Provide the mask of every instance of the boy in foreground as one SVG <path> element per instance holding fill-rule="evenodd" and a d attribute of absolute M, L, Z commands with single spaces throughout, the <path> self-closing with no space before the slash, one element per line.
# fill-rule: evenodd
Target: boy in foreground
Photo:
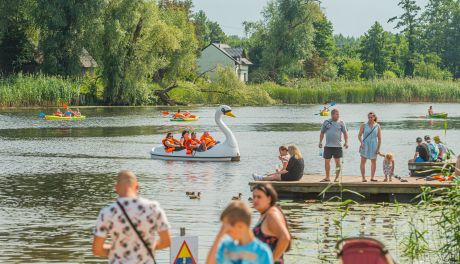
<path fill-rule="evenodd" d="M 234 263 L 245 264 L 273 264 L 272 253 L 268 246 L 254 237 L 252 230 L 250 229 L 251 217 L 251 212 L 248 206 L 242 202 L 238 201 L 234 201 L 228 205 L 226 209 L 222 213 L 220 219 L 222 223 L 221 229 L 215 239 L 207 258 L 206 264 L 230 264 Z"/>

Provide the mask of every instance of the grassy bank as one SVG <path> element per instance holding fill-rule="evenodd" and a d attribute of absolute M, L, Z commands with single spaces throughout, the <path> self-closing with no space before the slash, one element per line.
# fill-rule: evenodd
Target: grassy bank
<path fill-rule="evenodd" d="M 203 82 L 195 84 L 188 82 L 179 82 L 179 87 L 172 90 L 169 94 L 172 99 L 187 104 L 197 104 L 262 105 L 285 104 L 320 104 L 330 101 L 341 103 L 405 102 L 460 102 L 460 81 L 445 81 L 421 79 L 400 79 L 365 81 L 348 81 L 340 80 L 325 82 L 303 79 L 290 82 L 283 86 L 273 83 L 252 84 L 246 85 L 237 80 L 232 72 L 221 72 L 218 80 L 212 83 Z M 98 85 L 96 100 L 83 100 L 91 94 L 88 84 L 83 80 L 79 81 L 52 76 L 37 75 L 31 76 L 21 74 L 0 79 L 0 107 L 19 106 L 56 106 L 66 103 L 76 104 L 80 102 L 88 105 L 102 102 L 103 84 Z M 159 103 L 159 100 L 151 99 L 150 104 Z M 152 89 L 159 89 L 159 87 L 152 86 Z"/>
<path fill-rule="evenodd" d="M 282 86 L 272 83 L 264 83 L 255 86 L 268 92 L 271 98 L 280 103 L 291 104 L 316 104 L 330 101 L 334 101 L 342 103 L 361 103 L 384 102 L 460 102 L 460 81 L 445 81 L 421 79 L 392 79 L 390 80 L 360 81 L 334 81 L 324 82 L 312 80 L 302 80 L 295 82 L 288 83 L 287 86 Z"/>
<path fill-rule="evenodd" d="M 68 103 L 78 99 L 80 92 L 80 86 L 78 82 L 59 77 L 39 75 L 32 76 L 19 74 L 19 75 L 2 78 L 0 80 L 0 106 L 4 107 L 15 106 L 50 106 L 59 105 L 63 103 Z"/>

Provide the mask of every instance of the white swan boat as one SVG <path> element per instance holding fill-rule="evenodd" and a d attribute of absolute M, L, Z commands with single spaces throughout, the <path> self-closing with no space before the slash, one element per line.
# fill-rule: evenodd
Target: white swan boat
<path fill-rule="evenodd" d="M 225 136 L 225 140 L 223 143 L 219 143 L 207 151 L 199 152 L 196 151 L 191 154 L 186 154 L 186 150 L 170 152 L 166 152 L 164 146 L 162 145 L 154 147 L 151 151 L 151 159 L 170 160 L 193 161 L 240 161 L 240 154 L 238 144 L 234 135 L 222 119 L 223 115 L 235 117 L 230 107 L 226 105 L 222 105 L 216 109 L 215 116 L 215 121 L 218 126 Z"/>

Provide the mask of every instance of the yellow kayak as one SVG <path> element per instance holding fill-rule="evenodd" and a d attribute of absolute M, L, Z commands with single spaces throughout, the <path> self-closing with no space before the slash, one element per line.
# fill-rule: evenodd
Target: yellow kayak
<path fill-rule="evenodd" d="M 82 115 L 82 116 L 75 117 L 75 116 L 70 117 L 62 116 L 64 117 L 52 115 L 46 115 L 43 117 L 47 120 L 63 120 L 67 121 L 76 120 L 84 120 L 86 117 Z"/>
<path fill-rule="evenodd" d="M 329 116 L 329 111 L 321 111 L 320 114 L 320 116 Z"/>
<path fill-rule="evenodd" d="M 186 122 L 195 121 L 199 120 L 199 117 L 197 116 L 193 116 L 195 117 L 188 117 L 183 119 L 181 118 L 176 118 L 170 119 L 170 121 L 181 122 Z"/>

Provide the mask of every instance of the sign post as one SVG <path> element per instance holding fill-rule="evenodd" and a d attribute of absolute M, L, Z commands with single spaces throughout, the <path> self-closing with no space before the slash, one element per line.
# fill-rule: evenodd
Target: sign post
<path fill-rule="evenodd" d="M 185 236 L 185 228 L 181 228 L 181 236 L 175 237 L 172 238 L 172 242 L 170 250 L 170 264 L 198 264 L 198 236 Z"/>

